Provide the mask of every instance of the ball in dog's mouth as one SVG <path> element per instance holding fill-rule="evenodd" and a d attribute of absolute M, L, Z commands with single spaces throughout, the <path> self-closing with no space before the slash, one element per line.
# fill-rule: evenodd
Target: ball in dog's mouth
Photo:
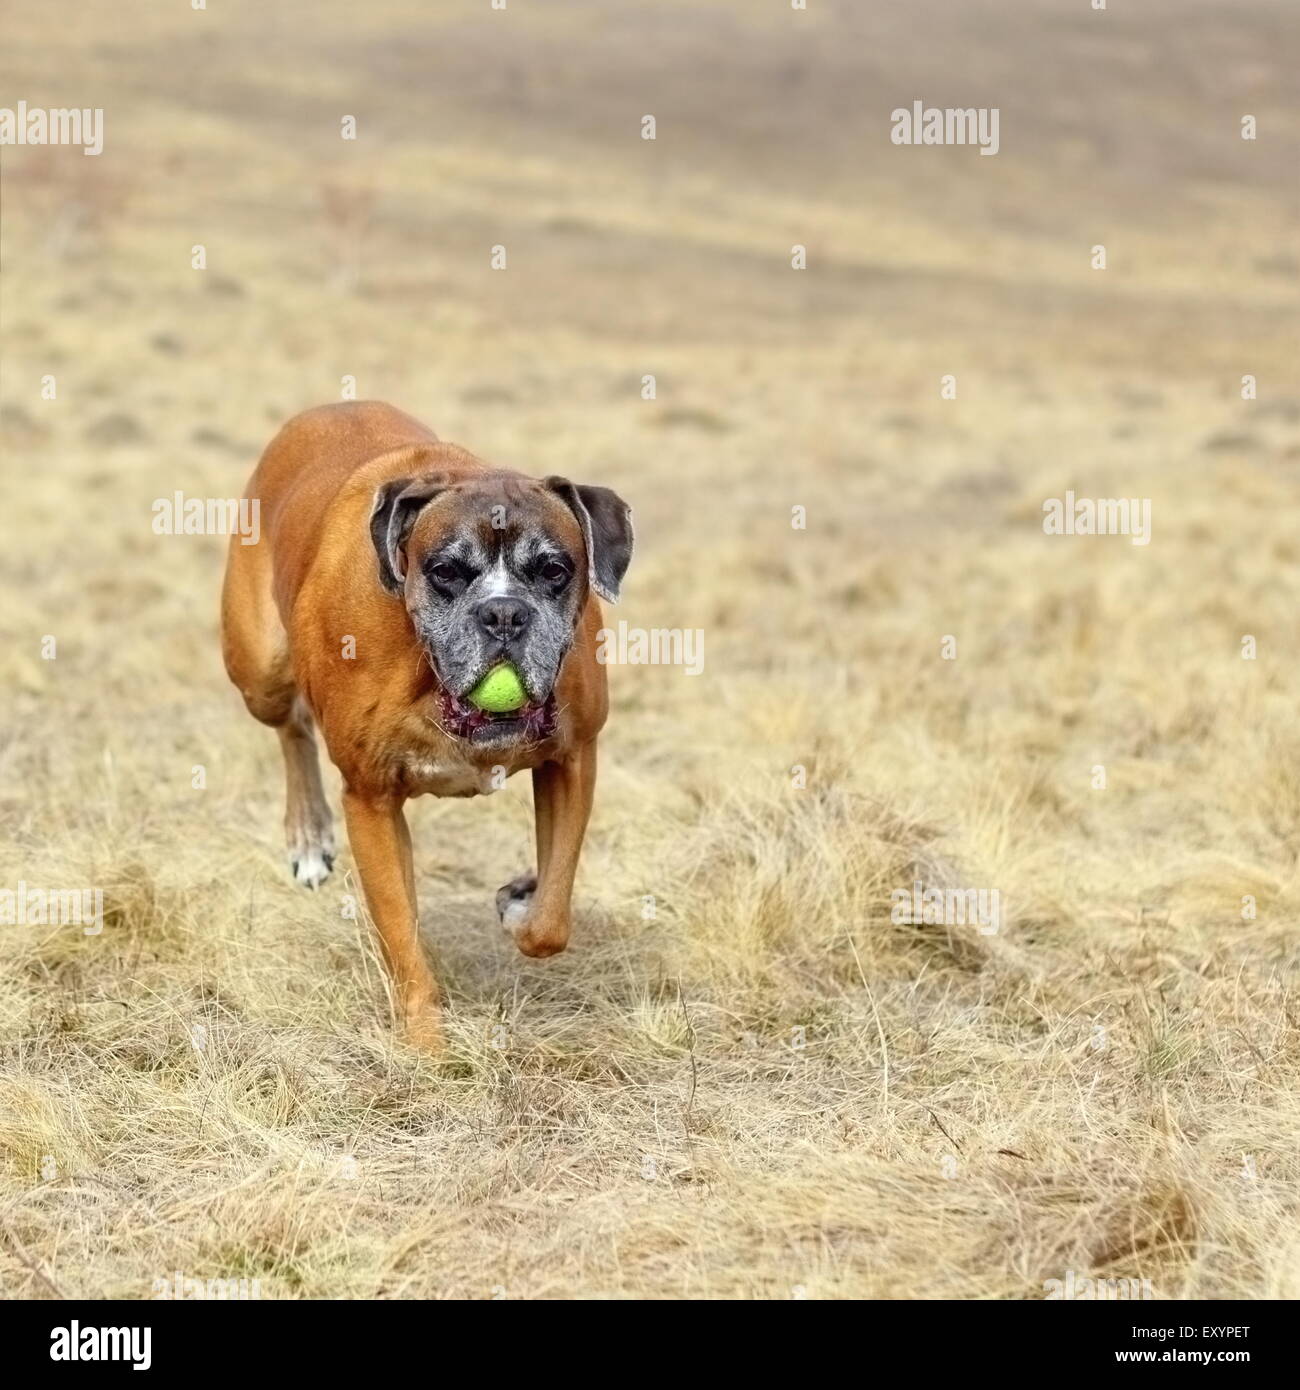
<path fill-rule="evenodd" d="M 516 710 L 506 713 L 494 713 L 480 709 L 443 688 L 441 692 L 442 723 L 445 730 L 454 737 L 478 744 L 512 741 L 539 742 L 555 733 L 556 705 L 553 693 L 542 701 L 529 699 Z"/>
<path fill-rule="evenodd" d="M 487 672 L 465 698 L 473 707 L 492 714 L 515 714 L 528 703 L 528 694 L 515 667 L 510 662 L 500 662 Z"/>

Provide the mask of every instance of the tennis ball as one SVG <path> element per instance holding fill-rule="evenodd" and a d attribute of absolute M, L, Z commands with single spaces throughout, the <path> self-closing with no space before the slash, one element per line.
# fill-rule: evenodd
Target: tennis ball
<path fill-rule="evenodd" d="M 520 709 L 528 700 L 515 668 L 508 664 L 501 664 L 491 670 L 469 694 L 469 701 L 481 710 L 490 713 L 508 713 Z"/>

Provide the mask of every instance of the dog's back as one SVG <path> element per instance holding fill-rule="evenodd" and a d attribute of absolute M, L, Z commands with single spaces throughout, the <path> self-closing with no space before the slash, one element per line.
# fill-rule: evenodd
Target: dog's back
<path fill-rule="evenodd" d="M 249 482 L 246 496 L 260 499 L 262 524 L 275 599 L 286 624 L 288 612 L 326 532 L 326 516 L 333 501 L 355 472 L 371 460 L 398 449 L 438 444 L 436 435 L 418 421 L 384 402 L 344 402 L 314 408 L 291 418 L 268 445 Z"/>

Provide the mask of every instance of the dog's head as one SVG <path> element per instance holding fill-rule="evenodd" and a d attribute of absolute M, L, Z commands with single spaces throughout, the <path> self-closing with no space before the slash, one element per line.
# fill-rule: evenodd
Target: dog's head
<path fill-rule="evenodd" d="M 455 480 L 436 472 L 388 481 L 376 493 L 370 526 L 382 587 L 404 602 L 442 688 L 443 724 L 448 732 L 480 745 L 546 738 L 555 728 L 554 686 L 590 590 L 614 602 L 632 555 L 633 538 L 630 509 L 610 488 L 574 484 L 555 475 L 539 481 L 504 473 L 485 473 Z M 488 671 L 504 660 L 516 667 L 528 699 L 513 716 L 490 716 L 471 707 L 466 698 Z"/>

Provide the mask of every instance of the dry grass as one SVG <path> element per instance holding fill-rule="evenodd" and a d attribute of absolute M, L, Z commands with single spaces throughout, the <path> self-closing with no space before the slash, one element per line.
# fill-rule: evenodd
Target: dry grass
<path fill-rule="evenodd" d="M 417 45 L 398 6 L 320 6 L 294 26 L 249 3 L 170 15 L 140 3 L 64 26 L 49 5 L 7 19 L 4 88 L 36 104 L 104 104 L 108 145 L 92 180 L 75 152 L 4 149 L 3 415 L 6 491 L 0 885 L 102 886 L 106 929 L 0 927 L 0 1287 L 10 1296 L 149 1297 L 155 1278 L 256 1278 L 268 1297 L 1037 1297 L 1064 1272 L 1150 1279 L 1156 1298 L 1300 1296 L 1297 1208 L 1300 763 L 1294 635 L 1300 400 L 1293 389 L 1296 16 L 1284 5 L 1150 5 L 1138 14 L 927 2 L 899 8 L 820 5 L 790 22 L 721 2 L 601 20 L 590 3 L 429 20 Z M 450 997 L 448 1057 L 434 1064 L 393 1044 L 382 975 L 365 924 L 348 919 L 349 857 L 319 896 L 296 891 L 282 862 L 278 752 L 223 680 L 214 626 L 223 542 L 151 534 L 154 497 L 237 493 L 262 443 L 288 413 L 337 394 L 345 373 L 490 459 L 615 485 L 637 507 L 639 552 L 619 611 L 631 625 L 703 628 L 706 669 L 618 668 L 571 952 L 545 964 L 519 958 L 494 924 L 491 891 L 528 862 L 529 791 L 411 807 L 425 927 Z M 1003 153 L 891 148 L 887 111 L 910 100 L 1002 105 Z M 891 923 L 890 892 L 917 877 L 1001 890 L 1009 918 L 998 934 Z M 1040 503 L 1064 492 L 1153 498 L 1153 544 L 1044 537 Z M 1268 140 L 1236 141 L 1242 111 L 1257 111 Z M 342 113 L 359 113 L 361 141 L 338 141 Z M 1087 269 L 1093 242 L 1109 244 L 1112 270 Z M 659 115 L 657 143 L 636 138 L 643 110 Z M 1242 372 L 1259 375 L 1261 400 L 1238 400 Z M 810 246 L 809 272 L 788 269 L 791 243 Z M 486 269 L 499 240 L 511 270 Z"/>

